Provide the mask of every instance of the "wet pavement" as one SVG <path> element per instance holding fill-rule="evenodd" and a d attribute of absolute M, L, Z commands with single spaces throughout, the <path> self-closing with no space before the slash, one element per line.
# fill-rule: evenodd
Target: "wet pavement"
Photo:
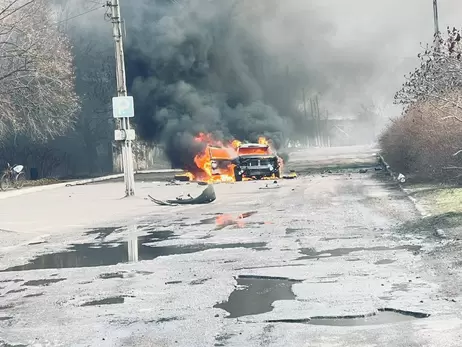
<path fill-rule="evenodd" d="M 456 282 L 456 278 L 442 278 L 432 270 L 440 261 L 432 256 L 432 250 L 443 245 L 436 241 L 432 232 L 407 230 L 402 227 L 420 218 L 411 202 L 380 171 L 376 171 L 368 151 L 356 156 L 355 166 L 368 167 L 363 161 L 368 159 L 370 170 L 360 174 L 358 169 L 319 170 L 292 180 L 281 181 L 278 189 L 263 189 L 268 182 L 246 182 L 216 185 L 217 200 L 208 206 L 158 207 L 142 197 L 148 194 L 166 198 L 201 190 L 193 185 L 167 186 L 163 183 L 138 182 L 137 191 L 140 196 L 131 200 L 119 200 L 113 192 L 121 187 L 110 183 L 81 187 L 0 201 L 0 209 L 10 214 L 17 205 L 30 212 L 31 221 L 26 221 L 20 216 L 0 219 L 0 229 L 11 231 L 0 235 L 3 239 L 0 252 L 0 345 L 34 346 L 38 344 L 49 346 L 308 346 L 459 346 L 462 330 L 460 293 L 447 290 L 449 282 Z M 299 153 L 293 157 L 295 166 L 308 172 L 314 168 L 309 158 L 325 163 L 324 156 Z M 347 159 L 349 164 L 356 154 L 332 151 L 326 157 L 338 165 Z M 55 200 L 61 219 L 50 216 L 44 202 Z"/>
<path fill-rule="evenodd" d="M 307 324 L 314 325 L 347 327 L 358 326 L 379 325 L 392 324 L 426 317 L 419 314 L 417 316 L 410 314 L 406 314 L 390 311 L 380 311 L 375 314 L 370 316 L 362 317 L 339 317 L 341 318 L 334 317 L 330 318 L 326 317 L 314 317 L 307 321 Z"/>
<path fill-rule="evenodd" d="M 295 296 L 291 288 L 296 281 L 285 278 L 278 278 L 251 276 L 241 276 L 237 278 L 237 287 L 230 295 L 227 301 L 222 303 L 217 304 L 213 307 L 225 310 L 230 314 L 226 318 L 234 318 L 263 313 L 272 311 L 274 302 L 278 300 L 294 300 Z"/>
<path fill-rule="evenodd" d="M 32 259 L 29 263 L 5 269 L 4 271 L 21 271 L 43 269 L 76 268 L 114 265 L 129 262 L 129 254 L 128 249 L 129 241 L 123 241 L 121 242 L 100 242 L 77 244 L 72 245 L 69 250 L 61 252 L 44 254 Z M 247 248 L 257 250 L 265 249 L 266 242 L 244 243 L 232 243 L 224 244 L 202 243 L 187 245 L 163 246 L 152 246 L 157 242 L 174 238 L 174 232 L 169 230 L 151 232 L 147 235 L 136 238 L 138 256 L 136 261 L 148 260 L 152 260 L 158 257 L 200 252 L 211 249 Z M 96 240 L 103 239 L 119 228 L 104 228 L 87 231 L 86 235 L 97 235 Z M 57 280 L 47 280 L 51 282 Z"/>

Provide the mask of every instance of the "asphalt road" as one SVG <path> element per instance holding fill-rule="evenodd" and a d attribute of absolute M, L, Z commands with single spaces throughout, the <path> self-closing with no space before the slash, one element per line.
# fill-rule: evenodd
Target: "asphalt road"
<path fill-rule="evenodd" d="M 9 346 L 358 346 L 460 346 L 462 328 L 460 291 L 447 291 L 461 279 L 444 274 L 445 265 L 435 251 L 441 246 L 431 230 L 417 233 L 411 225 L 420 218 L 409 198 L 381 172 L 373 170 L 373 148 L 343 148 L 339 149 L 300 151 L 291 156 L 291 167 L 302 173 L 297 179 L 272 182 L 244 182 L 215 185 L 217 200 L 212 204 L 197 206 L 159 206 L 146 199 L 148 194 L 160 199 L 173 198 L 181 194 L 198 195 L 204 187 L 193 184 L 167 186 L 165 182 L 140 181 L 137 185 L 137 198 L 121 199 L 124 187 L 120 182 L 63 188 L 0 200 L 0 270 L 0 331 L 0 341 Z M 370 167 L 367 173 L 359 173 L 357 167 Z"/>

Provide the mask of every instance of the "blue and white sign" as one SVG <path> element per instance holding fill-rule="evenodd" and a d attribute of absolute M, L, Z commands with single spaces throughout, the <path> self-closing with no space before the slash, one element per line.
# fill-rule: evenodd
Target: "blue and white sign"
<path fill-rule="evenodd" d="M 124 96 L 120 97 L 113 97 L 112 101 L 113 111 L 113 117 L 116 118 L 130 118 L 134 117 L 134 101 L 132 96 Z"/>

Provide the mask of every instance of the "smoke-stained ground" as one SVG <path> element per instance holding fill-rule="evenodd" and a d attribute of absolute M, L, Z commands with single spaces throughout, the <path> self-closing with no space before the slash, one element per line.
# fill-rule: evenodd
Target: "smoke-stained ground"
<path fill-rule="evenodd" d="M 299 1 L 290 1 L 283 6 L 275 1 L 259 1 L 252 4 L 246 2 L 217 0 L 161 1 L 141 1 L 136 6 L 124 9 L 130 34 L 126 44 L 126 60 L 129 90 L 135 96 L 137 131 L 143 139 L 164 143 L 166 152 L 174 167 L 183 167 L 191 165 L 195 154 L 200 150 L 192 139 L 199 132 L 213 133 L 217 138 L 236 138 L 242 140 L 255 141 L 258 136 L 268 136 L 278 147 L 291 133 L 304 131 L 304 115 L 298 109 L 303 87 L 321 92 L 333 87 L 335 72 L 329 75 L 329 68 L 338 65 L 333 56 L 328 54 L 330 45 L 322 36 L 332 32 L 333 28 L 318 18 L 316 11 L 308 6 L 297 8 Z M 347 70 L 356 81 L 373 70 L 372 63 L 343 55 L 342 69 Z M 316 62 L 323 53 L 329 57 L 321 72 Z M 361 68 L 362 74 L 357 73 Z"/>

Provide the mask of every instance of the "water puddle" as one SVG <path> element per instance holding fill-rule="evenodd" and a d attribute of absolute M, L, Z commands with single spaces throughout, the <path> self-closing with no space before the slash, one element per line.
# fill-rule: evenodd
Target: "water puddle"
<path fill-rule="evenodd" d="M 303 319 L 285 319 L 271 320 L 265 321 L 273 323 L 277 322 L 282 323 L 294 323 L 314 325 L 342 327 L 377 325 L 381 325 L 397 323 L 430 317 L 430 314 L 400 310 L 389 308 L 378 309 L 378 312 L 370 315 L 346 316 L 320 316 Z"/>
<path fill-rule="evenodd" d="M 21 289 L 17 289 L 11 290 L 7 292 L 6 291 L 6 295 L 11 294 L 23 292 L 27 290 L 26 288 L 19 288 Z"/>
<path fill-rule="evenodd" d="M 107 227 L 103 228 L 99 228 L 91 230 L 87 232 L 86 231 L 86 235 L 96 235 L 96 239 L 102 240 L 103 239 L 104 239 L 113 233 L 117 231 L 119 231 L 123 230 L 119 227 Z"/>
<path fill-rule="evenodd" d="M 0 272 L 9 271 L 19 271 L 41 269 L 74 268 L 81 267 L 90 267 L 114 265 L 131 261 L 151 260 L 161 256 L 165 256 L 194 253 L 212 249 L 247 248 L 257 250 L 265 250 L 266 242 L 248 243 L 231 243 L 225 244 L 205 243 L 189 245 L 177 245 L 154 247 L 153 243 L 174 238 L 174 232 L 169 230 L 155 231 L 126 242 L 101 242 L 78 244 L 73 244 L 69 250 L 55 253 L 41 255 L 24 265 L 11 267 Z M 53 280 L 40 280 L 43 281 L 57 282 L 63 279 L 55 279 Z M 115 276 L 120 278 L 120 274 L 109 274 L 108 277 Z M 98 237 L 103 234 L 97 232 Z M 37 285 L 47 285 L 45 284 L 34 284 Z"/>
<path fill-rule="evenodd" d="M 404 246 L 389 247 L 379 246 L 375 247 L 363 248 L 360 247 L 356 248 L 339 248 L 320 251 L 310 248 L 304 248 L 299 251 L 305 256 L 303 256 L 298 258 L 297 260 L 311 259 L 315 259 L 325 257 L 338 257 L 348 255 L 353 252 L 366 251 L 382 251 L 405 250 L 415 252 L 419 252 L 422 246 L 410 245 L 402 245 Z"/>
<path fill-rule="evenodd" d="M 44 293 L 37 293 L 35 294 L 29 294 L 24 296 L 24 298 L 38 297 L 44 295 Z"/>
<path fill-rule="evenodd" d="M 352 240 L 361 238 L 363 236 L 346 236 L 344 237 L 325 237 L 320 239 L 320 241 L 328 241 L 345 240 Z"/>
<path fill-rule="evenodd" d="M 259 212 L 257 211 L 251 211 L 249 212 L 245 212 L 234 217 L 232 214 L 219 214 L 214 217 L 203 219 L 198 223 L 191 225 L 202 225 L 207 224 L 212 225 L 216 225 L 215 230 L 220 230 L 224 228 L 229 226 L 233 226 L 241 228 L 246 226 L 261 225 L 266 224 L 263 222 L 254 222 L 248 223 L 243 220 Z"/>
<path fill-rule="evenodd" d="M 64 278 L 55 278 L 53 279 L 49 279 L 31 280 L 26 282 L 21 285 L 23 286 L 48 286 L 51 284 L 63 281 L 66 279 Z"/>
<path fill-rule="evenodd" d="M 99 300 L 90 301 L 82 304 L 81 306 L 95 306 L 106 305 L 119 304 L 124 303 L 125 299 L 123 296 L 118 296 L 114 297 L 111 297 Z"/>
<path fill-rule="evenodd" d="M 166 323 L 174 321 L 180 320 L 180 318 L 175 316 L 171 316 L 173 317 L 164 317 L 159 319 L 154 322 L 158 323 Z"/>
<path fill-rule="evenodd" d="M 300 231 L 301 231 L 305 230 L 301 228 L 286 228 L 286 235 L 288 235 L 296 233 Z"/>
<path fill-rule="evenodd" d="M 99 274 L 99 278 L 104 279 L 124 278 L 124 276 L 125 272 L 121 271 L 121 272 L 108 273 L 104 273 L 100 275 Z"/>
<path fill-rule="evenodd" d="M 46 241 L 39 241 L 35 242 L 32 242 L 27 245 L 36 245 L 45 244 L 48 242 Z"/>
<path fill-rule="evenodd" d="M 209 280 L 211 280 L 211 278 L 203 278 L 205 279 L 200 279 L 194 280 L 189 283 L 189 285 L 200 285 L 208 281 Z"/>
<path fill-rule="evenodd" d="M 271 277 L 249 276 L 239 276 L 237 279 L 237 287 L 230 295 L 227 301 L 215 305 L 214 308 L 221 308 L 229 313 L 228 318 L 236 318 L 249 315 L 254 315 L 269 312 L 273 310 L 272 304 L 276 301 L 281 300 L 295 300 L 295 295 L 292 290 L 292 285 L 301 281 L 284 278 Z"/>
<path fill-rule="evenodd" d="M 3 347 L 27 347 L 27 345 L 21 344 L 11 344 L 4 342 L 0 340 L 0 346 Z"/>
<path fill-rule="evenodd" d="M 385 265 L 394 263 L 397 260 L 389 259 L 385 259 L 377 261 L 373 264 L 378 265 Z"/>
<path fill-rule="evenodd" d="M 14 305 L 12 304 L 6 304 L 8 305 L 4 305 L 0 306 L 0 310 L 5 310 L 9 309 L 14 308 Z"/>

